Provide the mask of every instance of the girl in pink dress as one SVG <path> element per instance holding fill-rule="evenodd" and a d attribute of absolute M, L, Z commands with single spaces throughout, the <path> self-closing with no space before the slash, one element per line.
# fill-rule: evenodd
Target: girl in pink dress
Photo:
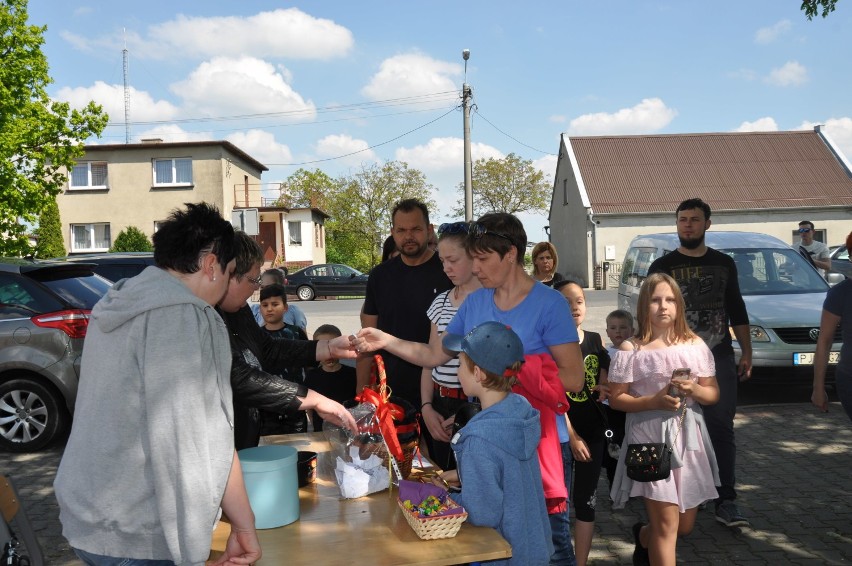
<path fill-rule="evenodd" d="M 717 496 L 718 474 L 714 453 L 699 404 L 715 404 L 719 396 L 712 353 L 703 341 L 691 331 L 686 321 L 684 301 L 677 283 L 668 275 L 657 273 L 647 277 L 640 291 L 637 309 L 638 331 L 635 337 L 624 341 L 612 359 L 609 376 L 609 394 L 611 407 L 627 412 L 625 439 L 619 459 L 611 494 L 615 508 L 622 508 L 630 497 L 643 497 L 650 524 L 637 523 L 633 528 L 635 546 L 633 564 L 675 565 L 677 536 L 689 534 L 694 526 L 698 505 Z M 670 445 L 674 439 L 671 470 L 668 479 L 652 482 L 635 482 L 627 477 L 624 460 L 628 444 L 665 442 Z M 689 367 L 691 374 L 685 378 L 672 378 L 673 370 Z M 682 429 L 677 434 L 683 402 L 686 406 Z M 668 394 L 671 384 L 678 390 L 674 396 Z"/>

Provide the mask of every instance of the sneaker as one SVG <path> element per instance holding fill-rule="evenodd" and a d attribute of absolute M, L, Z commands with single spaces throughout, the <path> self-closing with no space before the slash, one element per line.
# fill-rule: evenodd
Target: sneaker
<path fill-rule="evenodd" d="M 728 527 L 745 526 L 749 526 L 750 524 L 748 520 L 741 514 L 736 504 L 731 500 L 725 500 L 716 506 L 715 517 L 718 522 Z"/>
<path fill-rule="evenodd" d="M 647 548 L 642 546 L 640 540 L 640 530 L 644 525 L 641 521 L 633 525 L 632 530 L 634 537 L 634 542 L 635 546 L 632 559 L 633 566 L 650 566 L 649 554 Z"/>

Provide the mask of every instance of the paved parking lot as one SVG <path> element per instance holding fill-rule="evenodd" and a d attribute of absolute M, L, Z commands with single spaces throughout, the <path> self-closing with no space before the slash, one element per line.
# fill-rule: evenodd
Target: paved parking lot
<path fill-rule="evenodd" d="M 740 450 L 737 468 L 741 508 L 752 522 L 752 528 L 730 529 L 717 524 L 710 509 L 700 512 L 695 531 L 677 544 L 679 563 L 717 565 L 850 564 L 852 558 L 852 425 L 838 404 L 834 402 L 828 415 L 817 413 L 808 403 L 780 405 L 757 405 L 741 408 L 735 423 Z M 35 454 L 0 454 L 0 473 L 10 475 L 16 483 L 50 565 L 79 565 L 62 536 L 52 482 L 64 447 L 57 447 Z M 629 527 L 644 514 L 641 501 L 632 501 L 625 510 L 611 512 L 605 502 L 606 479 L 600 485 L 597 529 L 590 564 L 630 564 L 633 549 Z M 352 564 L 359 564 L 355 554 Z"/>

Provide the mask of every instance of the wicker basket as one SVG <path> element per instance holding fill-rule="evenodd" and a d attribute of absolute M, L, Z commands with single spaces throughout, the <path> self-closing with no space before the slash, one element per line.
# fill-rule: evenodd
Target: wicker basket
<path fill-rule="evenodd" d="M 420 539 L 427 540 L 450 538 L 456 536 L 462 524 L 467 518 L 468 514 L 465 512 L 458 514 L 427 517 L 420 517 L 416 510 L 410 510 L 405 508 L 403 501 L 398 500 L 398 504 L 404 515 L 408 523 Z M 446 502 L 452 507 L 458 507 L 458 505 L 449 497 Z"/>

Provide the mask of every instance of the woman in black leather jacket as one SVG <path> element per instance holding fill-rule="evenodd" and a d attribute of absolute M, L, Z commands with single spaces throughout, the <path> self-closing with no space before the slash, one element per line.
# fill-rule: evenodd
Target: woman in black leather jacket
<path fill-rule="evenodd" d="M 354 358 L 358 355 L 351 348 L 347 335 L 331 340 L 289 340 L 272 338 L 258 326 L 247 300 L 259 286 L 260 274 L 263 256 L 260 246 L 244 232 L 236 232 L 236 268 L 225 295 L 216 308 L 229 330 L 232 355 L 231 381 L 235 410 L 235 443 L 237 450 L 258 445 L 261 426 L 260 410 L 279 412 L 311 409 L 334 424 L 356 430 L 356 424 L 350 413 L 340 404 L 300 385 L 263 371 L 262 367 L 308 367 L 329 358 Z"/>

